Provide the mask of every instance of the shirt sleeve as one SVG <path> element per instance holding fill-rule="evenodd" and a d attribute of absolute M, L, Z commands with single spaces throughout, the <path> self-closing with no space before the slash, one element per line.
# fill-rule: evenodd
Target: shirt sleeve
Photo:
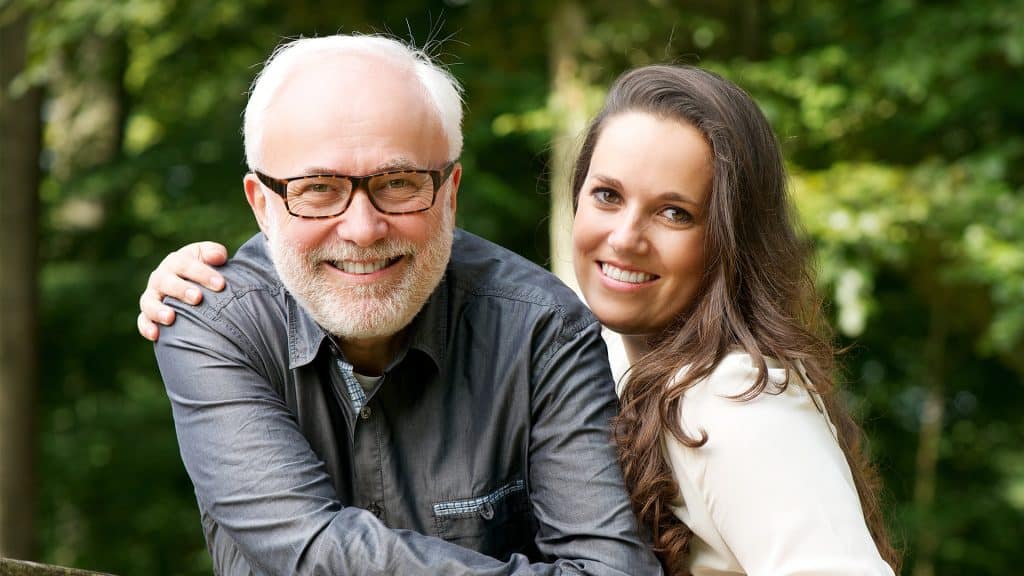
<path fill-rule="evenodd" d="M 196 308 L 168 300 L 177 312 L 177 323 L 163 330 L 154 350 L 171 404 L 182 460 L 195 487 L 199 507 L 214 525 L 216 537 L 209 542 L 217 574 L 305 574 L 425 575 L 448 574 L 482 575 L 579 573 L 569 561 L 559 559 L 550 564 L 533 564 L 517 553 L 506 563 L 448 542 L 407 530 L 390 529 L 368 511 L 340 505 L 323 463 L 317 458 L 273 383 L 272 371 L 288 368 L 268 365 L 255 352 L 254 341 L 268 337 L 242 315 L 227 318 L 209 305 L 212 295 Z"/>
<path fill-rule="evenodd" d="M 541 552 L 551 557 L 573 558 L 576 566 L 585 573 L 607 575 L 656 575 L 663 573 L 648 544 L 639 535 L 610 434 L 610 422 L 618 407 L 599 324 L 593 319 L 579 327 L 567 326 L 564 333 L 535 339 L 534 352 L 539 360 L 534 379 L 528 473 L 531 501 L 539 525 L 537 544 Z"/>
<path fill-rule="evenodd" d="M 792 576 L 817 574 L 848 575 L 892 575 L 892 569 L 882 560 L 868 530 L 850 470 L 829 423 L 806 388 L 794 381 L 781 393 L 763 393 L 748 402 L 727 398 L 748 390 L 757 374 L 746 355 L 731 355 L 707 379 L 685 393 L 681 410 L 684 431 L 696 438 L 703 429 L 709 438 L 703 447 L 689 448 L 670 437 L 667 443 L 667 454 L 685 499 L 691 526 L 707 554 L 732 555 L 745 573 L 752 575 Z M 768 369 L 776 383 L 786 378 L 783 369 Z"/>
<path fill-rule="evenodd" d="M 248 562 L 235 544 L 227 534 L 219 528 L 206 512 L 201 510 L 201 518 L 208 549 L 214 569 L 214 575 L 250 576 L 253 574 Z"/>

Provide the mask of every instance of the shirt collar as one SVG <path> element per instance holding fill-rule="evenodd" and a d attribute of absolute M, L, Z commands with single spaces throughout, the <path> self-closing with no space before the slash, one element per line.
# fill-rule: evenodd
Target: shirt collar
<path fill-rule="evenodd" d="M 450 266 L 449 269 L 417 315 L 412 322 L 408 340 L 410 349 L 419 350 L 431 358 L 436 367 L 440 372 L 445 356 L 449 313 L 448 304 Z"/>
<path fill-rule="evenodd" d="M 410 325 L 406 343 L 387 370 L 392 368 L 405 357 L 409 349 L 419 350 L 428 356 L 440 371 L 444 359 L 448 316 L 448 271 Z M 328 334 L 297 301 L 291 294 L 285 291 L 288 329 L 289 361 L 289 369 L 296 369 L 312 362 L 329 339 Z"/>

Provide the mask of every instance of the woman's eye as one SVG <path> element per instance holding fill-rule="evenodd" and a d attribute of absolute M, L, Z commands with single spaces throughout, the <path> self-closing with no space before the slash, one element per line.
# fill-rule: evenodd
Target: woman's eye
<path fill-rule="evenodd" d="M 615 191 L 605 188 L 598 188 L 591 191 L 591 196 L 600 204 L 617 204 L 619 200 L 619 196 Z"/>
<path fill-rule="evenodd" d="M 686 224 L 693 221 L 693 217 L 691 213 L 684 209 L 673 206 L 667 206 L 661 212 L 662 215 L 673 224 Z"/>

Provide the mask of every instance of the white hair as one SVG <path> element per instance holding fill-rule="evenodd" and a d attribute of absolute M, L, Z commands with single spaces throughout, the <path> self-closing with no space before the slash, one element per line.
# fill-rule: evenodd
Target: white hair
<path fill-rule="evenodd" d="M 277 47 L 253 82 L 244 115 L 243 132 L 247 164 L 250 170 L 256 170 L 262 162 L 261 151 L 266 111 L 291 71 L 297 66 L 308 61 L 313 56 L 338 56 L 356 53 L 387 57 L 409 65 L 420 82 L 437 114 L 448 143 L 448 160 L 454 161 L 461 153 L 463 142 L 461 129 L 462 115 L 462 86 L 448 71 L 433 61 L 425 51 L 409 46 L 398 40 L 382 35 L 339 35 L 323 37 L 302 38 L 285 42 Z"/>

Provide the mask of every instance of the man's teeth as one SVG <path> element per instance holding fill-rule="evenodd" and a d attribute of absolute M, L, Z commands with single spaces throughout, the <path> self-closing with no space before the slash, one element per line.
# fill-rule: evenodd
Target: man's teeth
<path fill-rule="evenodd" d="M 335 261 L 334 266 L 347 273 L 356 274 L 370 274 L 380 270 L 391 264 L 393 260 L 385 259 L 367 262 L 339 261 Z"/>
<path fill-rule="evenodd" d="M 606 263 L 602 263 L 601 268 L 604 275 L 616 280 L 629 283 L 640 283 L 649 281 L 655 279 L 656 275 L 641 272 L 631 271 L 627 271 Z"/>

